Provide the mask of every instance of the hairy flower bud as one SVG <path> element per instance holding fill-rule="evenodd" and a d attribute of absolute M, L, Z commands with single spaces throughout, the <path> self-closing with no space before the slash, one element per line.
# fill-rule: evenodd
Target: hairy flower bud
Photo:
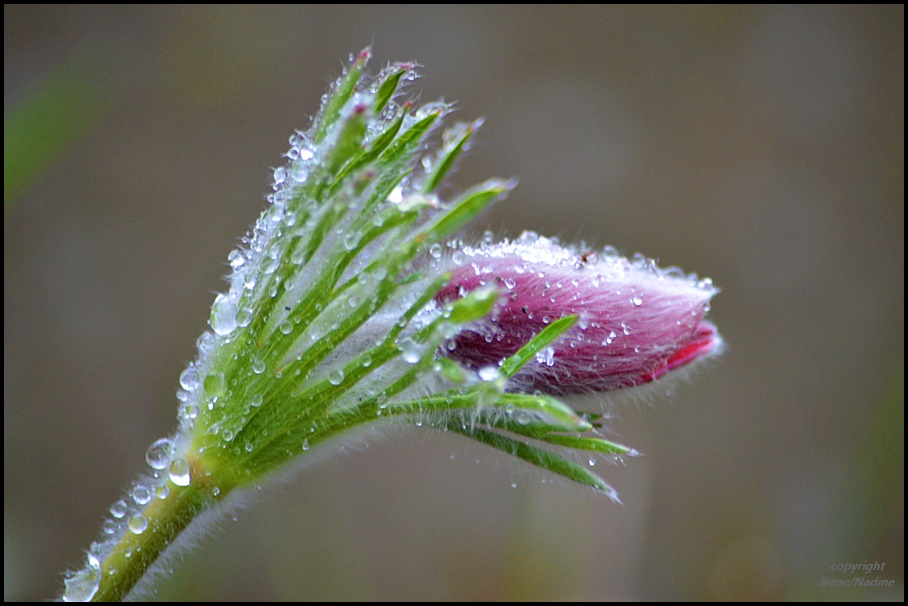
<path fill-rule="evenodd" d="M 563 247 L 554 241 L 527 231 L 518 240 L 463 248 L 464 263 L 453 268 L 451 282 L 436 295 L 436 302 L 450 302 L 479 287 L 493 284 L 502 291 L 498 308 L 487 318 L 468 327 L 447 342 L 447 356 L 474 370 L 501 364 L 555 319 L 576 315 L 579 322 L 559 340 L 541 351 L 509 382 L 508 390 L 562 395 L 610 390 L 648 383 L 675 369 L 719 351 L 722 342 L 714 326 L 704 319 L 710 300 L 718 291 L 709 280 L 699 280 L 676 269 L 659 269 L 654 262 L 639 255 L 630 260 L 620 256 L 611 248 L 596 254 Z"/>

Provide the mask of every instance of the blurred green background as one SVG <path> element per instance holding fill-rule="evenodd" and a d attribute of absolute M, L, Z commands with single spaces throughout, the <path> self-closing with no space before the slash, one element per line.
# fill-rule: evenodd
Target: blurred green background
<path fill-rule="evenodd" d="M 457 101 L 457 119 L 487 118 L 474 149 L 454 177 L 451 192 L 491 176 L 520 177 L 519 189 L 485 218 L 494 232 L 516 236 L 524 229 L 642 253 L 713 278 L 722 289 L 710 313 L 728 343 L 727 354 L 691 380 L 612 403 L 615 436 L 646 455 L 600 472 L 621 492 L 620 507 L 466 440 L 414 428 L 368 438 L 268 489 L 223 524 L 159 583 L 159 598 L 171 600 L 397 600 L 638 599 L 645 600 L 904 599 L 904 7 L 122 7 L 4 6 L 4 593 L 7 600 L 41 600 L 60 593 L 64 568 L 79 565 L 109 506 L 143 467 L 146 446 L 174 429 L 177 379 L 193 352 L 232 249 L 263 207 L 271 167 L 279 165 L 292 129 L 303 129 L 349 54 L 373 43 L 373 70 L 392 60 L 418 60 L 425 68 L 413 91 Z M 822 587 L 823 581 L 857 577 L 895 581 L 892 587 Z M 851 576 L 834 569 L 840 563 L 882 562 L 884 570 Z"/>

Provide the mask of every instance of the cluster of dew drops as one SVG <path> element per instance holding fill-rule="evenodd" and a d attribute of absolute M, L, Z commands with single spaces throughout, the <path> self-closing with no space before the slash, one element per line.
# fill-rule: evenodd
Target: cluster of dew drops
<path fill-rule="evenodd" d="M 315 167 L 321 163 L 332 143 L 329 139 L 318 144 L 313 143 L 311 132 L 297 131 L 289 137 L 290 148 L 286 153 L 287 163 L 274 169 L 272 191 L 267 198 L 271 206 L 260 218 L 252 232 L 243 238 L 244 247 L 232 251 L 228 256 L 228 262 L 233 271 L 230 290 L 217 296 L 213 305 L 210 323 L 215 335 L 228 338 L 237 328 L 244 328 L 252 322 L 253 310 L 238 305 L 244 291 L 252 293 L 260 284 L 261 278 L 273 274 L 279 265 L 279 248 L 268 246 L 275 240 L 275 232 L 282 229 L 303 230 L 312 225 L 298 225 L 298 214 L 291 203 L 297 194 L 298 187 L 305 183 Z M 400 112 L 400 106 L 391 99 L 378 119 L 369 121 L 367 139 L 382 134 L 386 125 Z M 414 114 L 404 116 L 404 125 L 445 108 L 444 103 L 427 103 Z M 412 64 L 400 64 L 388 68 L 389 72 L 402 67 L 407 68 L 403 80 L 412 81 L 418 76 Z M 346 235 L 344 243 L 351 251 L 359 241 L 356 233 Z M 369 94 L 377 94 L 384 72 L 369 87 Z M 388 200 L 395 201 L 395 195 L 401 197 L 400 185 Z M 272 283 L 270 296 L 276 297 L 278 285 Z M 322 97 L 323 105 L 328 98 Z"/>
<path fill-rule="evenodd" d="M 134 483 L 126 496 L 113 504 L 109 510 L 110 515 L 102 525 L 103 536 L 114 541 L 128 532 L 139 535 L 149 530 L 149 521 L 141 512 L 154 499 L 167 499 L 170 493 L 170 482 L 177 486 L 188 486 L 191 482 L 189 461 L 182 457 L 175 457 L 175 444 L 172 438 L 165 437 L 154 441 L 146 450 L 146 461 L 151 470 L 150 475 Z M 303 132 L 291 136 L 290 166 L 275 169 L 275 193 L 268 198 L 274 206 L 257 224 L 253 234 L 243 238 L 249 249 L 232 251 L 227 260 L 244 288 L 250 290 L 256 287 L 255 273 L 251 271 L 255 254 L 261 253 L 271 227 L 282 220 L 287 220 L 282 189 L 288 180 L 299 183 L 307 178 L 313 153 Z M 101 577 L 101 565 L 106 548 L 111 542 L 94 542 L 87 553 L 87 566 L 66 579 L 63 601 L 89 601 L 99 589 Z M 250 323 L 252 311 L 239 309 L 233 292 L 216 296 L 210 321 L 212 330 L 221 338 Z M 181 374 L 178 398 L 181 402 L 180 415 L 183 422 L 191 423 L 198 415 L 198 405 L 193 403 L 192 393 L 200 386 L 197 365 L 191 365 Z M 212 334 L 206 333 L 198 343 L 201 355 L 212 345 Z"/>
<path fill-rule="evenodd" d="M 109 509 L 110 516 L 102 525 L 102 533 L 108 537 L 120 537 L 126 532 L 139 535 L 149 530 L 149 521 L 140 511 L 154 499 L 166 499 L 170 493 L 169 481 L 178 486 L 188 486 L 190 482 L 189 462 L 184 458 L 174 457 L 174 447 L 171 438 L 161 438 L 150 445 L 146 452 L 146 460 L 152 471 L 150 478 L 142 479 L 133 484 L 126 497 L 115 502 Z M 63 601 L 89 601 L 99 589 L 101 577 L 101 564 L 103 560 L 104 544 L 93 542 L 88 552 L 86 567 L 66 579 Z M 127 551 L 126 556 L 131 557 L 131 553 Z"/>
<path fill-rule="evenodd" d="M 175 457 L 175 444 L 172 438 L 165 437 L 154 441 L 146 450 L 146 460 L 151 470 L 151 474 L 133 484 L 127 495 L 113 504 L 109 510 L 110 515 L 102 525 L 102 534 L 110 541 L 94 542 L 88 552 L 86 566 L 65 580 L 64 601 L 90 601 L 99 589 L 101 577 L 101 566 L 106 549 L 127 532 L 139 535 L 149 531 L 149 522 L 142 512 L 153 499 L 167 499 L 170 493 L 170 483 L 177 486 L 188 486 L 191 482 L 189 461 L 182 457 Z M 254 273 L 248 270 L 255 252 L 261 252 L 261 244 L 268 234 L 269 221 L 259 220 L 253 235 L 243 238 L 250 250 L 235 250 L 228 256 L 228 261 L 245 289 L 256 287 Z M 211 327 L 215 334 L 222 337 L 229 335 L 238 327 L 248 325 L 247 316 L 250 312 L 237 308 L 235 295 L 219 294 L 215 301 L 211 318 Z M 293 160 L 290 169 L 282 168 L 275 171 L 275 195 L 268 197 L 274 205 L 282 202 L 279 187 L 289 177 L 296 181 L 304 181 L 308 174 L 308 161 L 313 153 L 305 149 L 305 139 L 299 134 L 291 138 Z M 181 374 L 178 398 L 182 404 L 180 409 L 182 421 L 191 423 L 198 414 L 198 405 L 193 403 L 191 395 L 199 385 L 197 365 L 191 365 Z M 202 338 L 199 343 L 200 355 L 211 345 L 211 333 L 206 333 L 209 339 Z M 270 217 L 284 218 L 283 208 L 273 208 Z"/>
<path fill-rule="evenodd" d="M 298 131 L 290 137 L 289 163 L 274 170 L 273 193 L 267 197 L 272 207 L 262 215 L 252 232 L 243 238 L 244 248 L 233 250 L 227 258 L 233 272 L 230 291 L 216 296 L 209 324 L 217 337 L 229 337 L 236 329 L 248 326 L 252 318 L 252 311 L 238 306 L 242 292 L 255 290 L 260 276 L 272 273 L 278 265 L 277 258 L 268 257 L 267 246 L 281 225 L 292 228 L 295 223 L 294 213 L 287 204 L 294 194 L 295 188 L 307 180 L 313 166 L 318 164 L 320 150 L 312 144 L 309 133 Z M 109 510 L 110 516 L 102 525 L 103 535 L 111 541 L 93 543 L 87 554 L 87 566 L 66 579 L 63 601 L 90 601 L 99 589 L 104 553 L 117 538 L 127 532 L 139 535 L 149 530 L 149 522 L 142 512 L 153 499 L 167 499 L 170 493 L 170 483 L 181 487 L 190 485 L 190 464 L 184 457 L 175 457 L 175 440 L 166 436 L 155 441 L 147 448 L 146 459 L 152 473 L 133 484 L 126 497 L 113 504 Z M 192 393 L 201 385 L 198 365 L 192 364 L 181 374 L 178 398 L 182 404 L 180 410 L 181 421 L 191 424 L 199 414 L 198 405 L 193 403 Z M 198 343 L 201 360 L 217 338 L 206 332 Z M 383 119 L 390 119 L 398 107 L 391 101 L 383 112 Z M 343 381 L 343 373 L 336 373 L 328 378 L 334 386 Z M 410 82 L 417 78 L 416 72 L 410 67 L 403 78 Z M 377 92 L 379 79 L 371 87 L 371 94 Z M 309 449 L 308 439 L 303 446 L 304 451 Z M 425 111 L 435 111 L 433 106 Z M 253 369 L 259 374 L 262 369 Z"/>

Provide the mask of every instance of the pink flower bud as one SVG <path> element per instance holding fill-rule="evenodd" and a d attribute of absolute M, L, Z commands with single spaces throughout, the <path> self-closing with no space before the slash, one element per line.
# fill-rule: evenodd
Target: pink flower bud
<path fill-rule="evenodd" d="M 663 270 L 640 255 L 629 261 L 610 248 L 600 253 L 582 252 L 562 247 L 556 242 L 527 231 L 517 240 L 463 248 L 464 262 L 452 268 L 452 281 L 434 297 L 438 303 L 450 302 L 481 286 L 495 284 L 502 292 L 497 309 L 488 318 L 465 329 L 447 342 L 447 356 L 474 370 L 501 364 L 553 321 L 568 315 L 577 315 L 579 320 L 571 330 L 536 356 L 510 380 L 509 390 L 561 395 L 618 389 L 650 382 L 675 369 L 721 350 L 721 340 L 714 325 L 703 319 L 713 295 L 719 292 L 709 280 L 700 280 L 675 268 Z"/>

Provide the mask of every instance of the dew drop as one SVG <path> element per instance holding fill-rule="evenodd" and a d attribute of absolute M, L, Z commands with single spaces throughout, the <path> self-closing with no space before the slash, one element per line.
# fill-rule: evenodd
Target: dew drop
<path fill-rule="evenodd" d="M 169 470 L 169 478 L 175 485 L 182 486 L 188 486 L 190 483 L 190 470 L 188 461 L 183 458 L 177 458 L 171 464 Z"/>
<path fill-rule="evenodd" d="M 197 371 L 194 366 L 190 366 L 181 373 L 179 380 L 181 387 L 188 392 L 192 392 L 198 386 L 199 380 Z"/>
<path fill-rule="evenodd" d="M 345 376 L 342 370 L 337 369 L 330 372 L 328 376 L 328 380 L 330 384 L 337 386 L 343 382 Z"/>
<path fill-rule="evenodd" d="M 352 251 L 356 248 L 359 243 L 360 239 L 360 234 L 357 232 L 351 232 L 346 234 L 343 240 L 343 244 L 346 250 Z"/>
<path fill-rule="evenodd" d="M 227 295 L 219 294 L 214 302 L 209 320 L 211 326 L 215 333 L 221 336 L 226 336 L 232 333 L 236 329 L 237 325 L 236 316 L 238 311 L 236 305 Z"/>
<path fill-rule="evenodd" d="M 135 534 L 141 534 L 147 529 L 148 525 L 148 521 L 142 514 L 137 514 L 130 519 L 128 523 L 129 530 Z"/>
<path fill-rule="evenodd" d="M 638 295 L 634 295 L 631 299 L 631 303 L 632 302 L 634 306 L 638 306 L 642 305 L 643 301 L 643 300 L 642 296 Z"/>
<path fill-rule="evenodd" d="M 281 323 L 279 327 L 280 332 L 285 335 L 289 335 L 293 330 L 293 325 L 290 321 L 286 321 Z"/>
<path fill-rule="evenodd" d="M 302 445 L 303 452 L 304 451 L 308 451 L 310 448 L 310 444 L 308 439 L 304 439 Z"/>
<path fill-rule="evenodd" d="M 274 273 L 277 269 L 279 265 L 278 259 L 268 256 L 263 259 L 261 265 L 261 269 L 262 273 L 266 275 L 270 275 Z"/>
<path fill-rule="evenodd" d="M 238 327 L 244 328 L 250 325 L 252 320 L 253 315 L 250 309 L 242 309 L 237 312 L 236 317 L 236 323 Z"/>
<path fill-rule="evenodd" d="M 152 494 L 149 488 L 143 484 L 137 484 L 133 489 L 132 493 L 133 499 L 138 505 L 146 505 L 152 498 Z"/>
<path fill-rule="evenodd" d="M 500 371 L 498 367 L 493 365 L 488 365 L 490 366 L 485 366 L 479 369 L 477 374 L 481 380 L 486 382 L 490 382 L 494 381 L 500 377 L 501 375 Z"/>
<path fill-rule="evenodd" d="M 119 528 L 118 524 L 113 520 L 107 519 L 102 526 L 102 530 L 104 534 L 111 535 L 115 534 Z"/>
<path fill-rule="evenodd" d="M 193 420 L 197 418 L 199 413 L 199 408 L 197 404 L 191 403 L 186 403 L 182 408 L 181 413 L 183 417 L 188 420 Z"/>
<path fill-rule="evenodd" d="M 219 373 L 211 373 L 206 376 L 203 384 L 205 392 L 209 397 L 216 397 L 223 393 L 226 387 L 226 382 L 223 374 Z"/>
<path fill-rule="evenodd" d="M 121 499 L 110 506 L 110 512 L 114 518 L 118 519 L 122 519 L 125 515 L 128 509 L 126 502 Z"/>
<path fill-rule="evenodd" d="M 161 438 L 150 445 L 146 452 L 146 460 L 149 466 L 153 469 L 160 470 L 166 468 L 169 462 L 173 452 L 173 445 L 169 438 Z"/>
<path fill-rule="evenodd" d="M 401 343 L 400 344 L 403 360 L 410 364 L 414 364 L 418 363 L 421 357 L 421 347 L 411 339 L 408 339 Z"/>
<path fill-rule="evenodd" d="M 237 269 L 243 266 L 246 262 L 246 257 L 240 250 L 234 250 L 229 253 L 228 258 L 228 262 L 233 269 Z"/>
<path fill-rule="evenodd" d="M 262 374 L 265 370 L 265 365 L 264 361 L 258 359 L 253 362 L 252 369 L 255 374 Z"/>
<path fill-rule="evenodd" d="M 101 577 L 101 572 L 99 568 L 95 567 L 90 567 L 80 571 L 65 581 L 65 590 L 62 598 L 64 602 L 87 602 L 91 600 L 97 592 L 99 588 Z"/>
<path fill-rule="evenodd" d="M 263 398 L 262 394 L 256 394 L 251 397 L 250 404 L 254 407 L 260 407 L 263 402 Z"/>
<path fill-rule="evenodd" d="M 309 177 L 309 168 L 306 163 L 297 161 L 291 166 L 291 178 L 297 183 L 302 183 Z M 302 158 L 302 151 L 300 154 L 300 158 Z"/>
<path fill-rule="evenodd" d="M 555 362 L 554 358 L 555 356 L 555 351 L 553 347 L 549 346 L 540 351 L 535 355 L 536 359 L 539 364 L 543 364 L 550 367 L 554 366 Z"/>

